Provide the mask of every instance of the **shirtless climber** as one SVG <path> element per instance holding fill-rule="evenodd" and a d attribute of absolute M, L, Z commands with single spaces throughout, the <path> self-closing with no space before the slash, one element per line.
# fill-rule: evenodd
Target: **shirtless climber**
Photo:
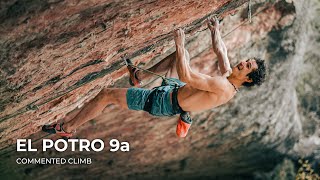
<path fill-rule="evenodd" d="M 245 61 L 242 61 L 231 69 L 227 54 L 227 50 L 219 32 L 219 21 L 216 19 L 208 19 L 208 26 L 211 32 L 213 49 L 217 56 L 220 70 L 222 75 L 213 77 L 193 71 L 189 65 L 189 56 L 188 52 L 185 48 L 185 35 L 183 29 L 174 30 L 174 39 L 176 47 L 176 52 L 169 56 L 159 63 L 149 69 L 155 73 L 162 73 L 168 71 L 166 75 L 169 81 L 161 83 L 162 85 L 151 90 L 140 88 L 105 88 L 93 99 L 86 105 L 71 117 L 65 117 L 72 120 L 65 123 L 60 123 L 42 126 L 43 131 L 50 133 L 57 134 L 64 137 L 71 137 L 74 130 L 86 122 L 100 115 L 106 106 L 110 104 L 115 104 L 119 105 L 123 108 L 134 110 L 144 110 L 155 116 L 171 116 L 180 114 L 177 126 L 176 132 L 179 137 L 185 137 L 192 122 L 187 112 L 196 111 L 202 111 L 216 107 L 226 103 L 236 94 L 241 86 L 250 86 L 259 85 L 264 81 L 266 74 L 266 68 L 263 60 L 255 58 L 251 58 Z M 133 85 L 139 86 L 140 80 L 150 77 L 150 74 L 140 71 L 132 66 L 128 66 L 130 74 L 130 80 Z"/>

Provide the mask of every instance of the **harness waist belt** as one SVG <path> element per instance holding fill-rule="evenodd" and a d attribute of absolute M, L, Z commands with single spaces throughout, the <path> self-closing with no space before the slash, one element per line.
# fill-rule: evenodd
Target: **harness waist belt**
<path fill-rule="evenodd" d="M 143 110 L 149 112 L 151 111 L 153 101 L 153 97 L 155 94 L 156 90 L 153 90 L 149 95 L 147 98 L 147 99 L 144 106 Z"/>
<path fill-rule="evenodd" d="M 172 107 L 174 111 L 175 112 L 180 113 L 184 112 L 180 106 L 178 102 L 178 96 L 177 98 L 178 92 L 179 87 L 178 89 L 177 87 L 173 89 L 172 96 Z"/>

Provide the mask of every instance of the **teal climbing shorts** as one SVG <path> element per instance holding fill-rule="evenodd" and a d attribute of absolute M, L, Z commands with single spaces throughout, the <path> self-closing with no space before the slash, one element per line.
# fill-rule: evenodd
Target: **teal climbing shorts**
<path fill-rule="evenodd" d="M 175 98 L 176 103 L 172 103 L 170 99 L 170 93 L 174 91 L 174 89 L 184 86 L 186 84 L 175 78 L 169 78 L 166 82 L 162 82 L 161 86 L 153 88 L 152 90 L 140 88 L 129 88 L 126 95 L 127 104 L 129 109 L 134 110 L 144 110 L 155 116 L 172 116 L 181 113 L 181 108 L 177 101 L 176 96 L 172 98 Z M 149 108 L 146 108 L 147 104 Z M 149 101 L 151 102 L 149 106 Z"/>

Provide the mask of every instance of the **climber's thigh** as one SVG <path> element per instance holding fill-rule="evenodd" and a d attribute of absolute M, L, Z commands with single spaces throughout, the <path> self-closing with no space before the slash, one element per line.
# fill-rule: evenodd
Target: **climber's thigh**
<path fill-rule="evenodd" d="M 115 103 L 123 108 L 128 109 L 127 102 L 126 93 L 127 95 L 128 88 L 117 88 L 116 92 L 115 90 L 114 93 L 112 95 L 114 98 Z"/>

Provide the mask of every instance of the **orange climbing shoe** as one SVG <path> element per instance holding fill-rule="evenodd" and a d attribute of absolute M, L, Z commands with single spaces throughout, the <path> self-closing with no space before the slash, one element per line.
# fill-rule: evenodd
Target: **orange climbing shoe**
<path fill-rule="evenodd" d="M 49 125 L 45 125 L 42 127 L 42 131 L 46 132 L 50 134 L 56 134 L 62 137 L 64 137 L 68 138 L 72 136 L 74 134 L 70 133 L 64 131 L 62 125 L 63 127 L 63 123 L 58 123 L 56 124 Z"/>
<path fill-rule="evenodd" d="M 138 71 L 140 71 L 136 68 L 130 65 L 132 65 L 132 61 L 131 63 L 130 59 L 125 59 L 127 66 L 127 68 L 129 72 L 130 76 L 129 81 L 130 85 L 137 87 L 141 87 L 142 83 L 140 79 L 138 79 L 137 74 Z"/>
<path fill-rule="evenodd" d="M 190 116 L 188 112 L 185 112 L 181 113 L 177 123 L 176 129 L 176 133 L 178 137 L 186 137 L 187 134 L 189 129 L 190 129 L 190 127 L 192 123 L 192 118 L 191 120 Z"/>

